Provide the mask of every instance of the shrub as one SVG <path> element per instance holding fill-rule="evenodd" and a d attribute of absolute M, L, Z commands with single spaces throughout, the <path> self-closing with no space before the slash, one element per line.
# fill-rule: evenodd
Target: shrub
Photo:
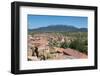
<path fill-rule="evenodd" d="M 49 41 L 49 46 L 54 47 L 58 47 L 59 45 L 59 44 L 56 40 L 53 40 Z"/>
<path fill-rule="evenodd" d="M 84 45 L 88 45 L 88 40 L 85 40 L 84 43 Z"/>
<path fill-rule="evenodd" d="M 75 49 L 86 54 L 87 54 L 87 46 L 83 44 L 85 43 L 80 39 L 77 39 L 71 42 L 69 47 L 73 49 Z"/>
<path fill-rule="evenodd" d="M 60 44 L 60 47 L 63 48 L 68 48 L 69 47 L 69 43 L 65 42 L 64 42 Z"/>

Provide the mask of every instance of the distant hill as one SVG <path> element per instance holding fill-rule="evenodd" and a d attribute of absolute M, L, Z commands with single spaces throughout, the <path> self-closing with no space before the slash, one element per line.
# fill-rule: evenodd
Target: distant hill
<path fill-rule="evenodd" d="M 78 28 L 73 26 L 61 25 L 50 25 L 46 27 L 42 27 L 34 29 L 29 29 L 30 32 L 33 32 L 31 31 L 36 32 L 87 32 L 87 28 Z"/>

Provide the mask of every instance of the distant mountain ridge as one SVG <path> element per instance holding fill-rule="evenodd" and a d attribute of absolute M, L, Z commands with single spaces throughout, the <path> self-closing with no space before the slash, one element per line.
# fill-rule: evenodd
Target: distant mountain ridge
<path fill-rule="evenodd" d="M 42 27 L 34 29 L 28 29 L 28 31 L 29 31 L 32 32 L 30 31 L 37 32 L 87 32 L 89 30 L 86 28 L 78 28 L 73 26 L 63 25 L 50 25 L 46 27 Z"/>

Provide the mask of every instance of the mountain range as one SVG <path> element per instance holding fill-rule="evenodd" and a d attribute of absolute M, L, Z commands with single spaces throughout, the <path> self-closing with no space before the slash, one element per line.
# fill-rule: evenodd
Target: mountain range
<path fill-rule="evenodd" d="M 29 32 L 87 32 L 89 30 L 86 28 L 78 28 L 74 26 L 62 25 L 50 25 L 46 27 L 41 27 L 34 29 L 28 29 Z"/>

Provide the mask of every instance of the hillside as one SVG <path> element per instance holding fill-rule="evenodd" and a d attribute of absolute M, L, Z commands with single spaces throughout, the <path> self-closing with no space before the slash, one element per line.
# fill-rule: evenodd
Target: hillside
<path fill-rule="evenodd" d="M 46 27 L 42 27 L 35 29 L 29 29 L 30 33 L 31 31 L 36 32 L 87 32 L 87 28 L 78 28 L 73 26 L 61 25 L 50 25 Z"/>

